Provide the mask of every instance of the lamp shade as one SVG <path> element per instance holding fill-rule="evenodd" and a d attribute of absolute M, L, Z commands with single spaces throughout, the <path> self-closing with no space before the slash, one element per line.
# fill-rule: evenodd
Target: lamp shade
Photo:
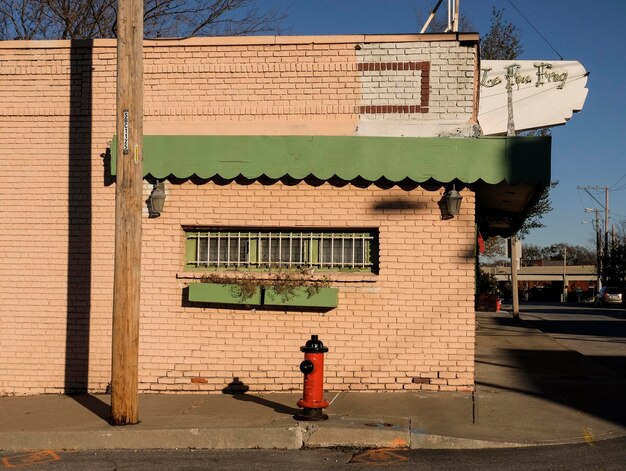
<path fill-rule="evenodd" d="M 453 189 L 447 192 L 444 198 L 446 202 L 448 212 L 450 216 L 454 216 L 459 213 L 462 199 L 462 197 L 458 191 L 457 192 L 453 185 Z"/>
<path fill-rule="evenodd" d="M 151 212 L 156 214 L 160 214 L 163 210 L 166 196 L 165 191 L 165 182 L 157 182 L 154 186 L 149 199 L 150 200 Z"/>

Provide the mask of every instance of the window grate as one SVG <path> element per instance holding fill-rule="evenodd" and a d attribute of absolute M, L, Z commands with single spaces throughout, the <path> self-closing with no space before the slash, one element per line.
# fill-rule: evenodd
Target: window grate
<path fill-rule="evenodd" d="M 187 260 L 186 264 L 188 268 L 237 268 L 241 267 L 260 268 L 282 267 L 287 268 L 312 268 L 350 270 L 372 270 L 374 265 L 372 251 L 378 239 L 373 232 L 307 231 L 257 231 L 187 230 L 186 234 L 187 240 Z"/>

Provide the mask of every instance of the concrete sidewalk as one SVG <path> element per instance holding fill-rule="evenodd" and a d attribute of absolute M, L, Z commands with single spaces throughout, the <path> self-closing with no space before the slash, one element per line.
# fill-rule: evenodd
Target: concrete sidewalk
<path fill-rule="evenodd" d="M 52 395 L 0 398 L 0 450 L 72 449 L 229 448 L 274 448 L 291 449 L 335 446 L 437 448 L 485 448 L 587 442 L 626 435 L 625 379 L 573 351 L 569 350 L 538 330 L 514 325 L 506 313 L 478 313 L 476 365 L 477 369 L 476 393 L 399 392 L 395 393 L 326 393 L 326 399 L 332 402 L 327 411 L 331 420 L 316 423 L 296 422 L 292 417 L 300 394 L 184 395 L 141 395 L 140 400 L 140 423 L 133 426 L 113 427 L 107 424 L 109 396 L 64 396 Z"/>

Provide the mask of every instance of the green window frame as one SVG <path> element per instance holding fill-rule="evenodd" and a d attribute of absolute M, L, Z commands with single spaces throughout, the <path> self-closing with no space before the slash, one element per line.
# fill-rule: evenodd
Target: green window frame
<path fill-rule="evenodd" d="M 372 272 L 376 270 L 378 247 L 378 231 L 370 229 L 360 229 L 351 233 L 344 229 L 312 230 L 290 229 L 253 229 L 211 228 L 207 229 L 187 228 L 185 232 L 186 243 L 185 252 L 185 270 L 227 269 L 312 268 L 323 270 L 342 271 L 363 271 Z"/>

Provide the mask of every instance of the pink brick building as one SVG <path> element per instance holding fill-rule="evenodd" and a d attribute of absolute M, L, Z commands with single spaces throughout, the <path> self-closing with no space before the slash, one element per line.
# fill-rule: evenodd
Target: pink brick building
<path fill-rule="evenodd" d="M 485 235 L 509 233 L 549 179 L 549 142 L 541 139 L 479 138 L 477 35 L 203 38 L 145 41 L 144 158 L 146 200 L 157 182 L 165 182 L 165 209 L 153 219 L 145 205 L 143 227 L 139 384 L 141 392 L 219 392 L 237 377 L 255 392 L 300 390 L 300 346 L 314 333 L 330 348 L 326 362 L 326 388 L 333 390 L 472 390 L 474 382 L 474 328 L 475 252 L 477 228 Z M 40 41 L 0 42 L 0 317 L 0 394 L 31 394 L 105 390 L 110 380 L 114 233 L 115 157 L 111 151 L 115 130 L 116 42 L 98 39 L 92 42 Z M 463 195 L 460 213 L 449 219 L 441 207 L 442 194 L 454 185 Z M 271 279 L 289 276 L 299 289 L 273 297 Z"/>

